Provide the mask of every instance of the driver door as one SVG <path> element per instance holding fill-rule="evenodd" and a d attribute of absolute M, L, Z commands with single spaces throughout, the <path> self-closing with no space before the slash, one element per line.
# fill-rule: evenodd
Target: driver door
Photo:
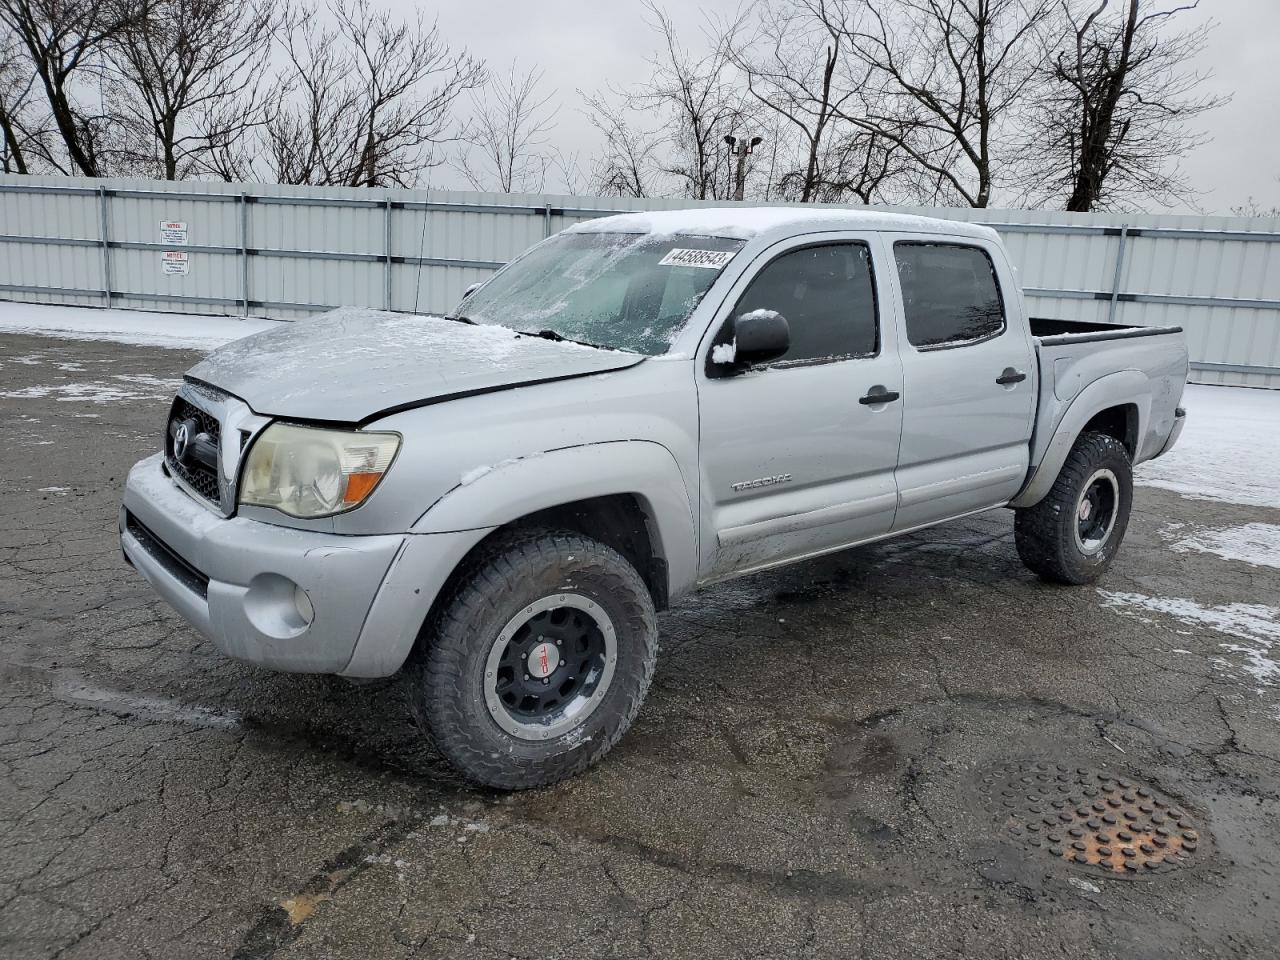
<path fill-rule="evenodd" d="M 789 241 L 762 255 L 758 265 L 735 284 L 714 329 L 721 332 L 732 317 L 755 310 L 774 310 L 788 320 L 792 345 L 782 358 L 740 372 L 711 360 L 712 348 L 724 334 L 705 338 L 698 382 L 700 415 L 700 577 L 704 583 L 887 534 L 893 524 L 897 497 L 895 474 L 902 423 L 902 375 L 892 314 L 880 307 L 893 301 L 881 292 L 881 248 L 875 235 L 824 234 L 820 242 Z"/>

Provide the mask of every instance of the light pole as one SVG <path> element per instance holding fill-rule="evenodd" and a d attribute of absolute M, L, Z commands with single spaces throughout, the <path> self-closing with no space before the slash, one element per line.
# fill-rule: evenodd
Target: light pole
<path fill-rule="evenodd" d="M 746 158 L 751 154 L 756 146 L 763 142 L 763 137 L 759 136 L 752 137 L 748 142 L 745 138 L 740 139 L 732 135 L 725 135 L 724 142 L 731 148 L 731 154 L 736 157 L 736 167 L 734 200 L 739 201 L 744 200 Z"/>

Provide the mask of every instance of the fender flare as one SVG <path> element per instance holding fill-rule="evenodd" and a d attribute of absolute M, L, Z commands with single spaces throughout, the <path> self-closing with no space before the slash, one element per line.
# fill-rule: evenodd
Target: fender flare
<path fill-rule="evenodd" d="M 642 439 L 594 443 L 562 448 L 500 463 L 470 483 L 456 485 L 427 509 L 410 530 L 413 534 L 455 532 L 469 529 L 499 527 L 541 510 L 595 497 L 630 493 L 640 499 L 652 525 L 656 551 L 667 563 L 670 595 L 677 596 L 696 582 L 697 530 L 693 507 L 683 473 L 670 449 L 659 443 Z"/>
<path fill-rule="evenodd" d="M 1135 405 L 1138 411 L 1137 443 L 1140 448 L 1150 419 L 1151 386 L 1149 377 L 1140 370 L 1124 370 L 1101 377 L 1088 385 L 1072 400 L 1053 429 L 1052 437 L 1045 446 L 1039 462 L 1022 491 L 1008 505 L 1015 508 L 1031 507 L 1047 495 L 1057 478 L 1075 442 L 1090 419 L 1103 410 L 1118 406 Z"/>
<path fill-rule="evenodd" d="M 470 483 L 455 486 L 427 509 L 412 527 L 379 590 L 350 660 L 340 674 L 350 677 L 380 677 L 392 675 L 404 664 L 441 589 L 466 555 L 494 529 L 537 511 L 596 496 L 631 494 L 640 498 L 653 524 L 658 549 L 667 564 L 669 592 L 674 595 L 687 591 L 696 583 L 697 543 L 693 510 L 677 460 L 665 446 L 651 441 L 620 441 L 567 447 L 501 463 Z"/>

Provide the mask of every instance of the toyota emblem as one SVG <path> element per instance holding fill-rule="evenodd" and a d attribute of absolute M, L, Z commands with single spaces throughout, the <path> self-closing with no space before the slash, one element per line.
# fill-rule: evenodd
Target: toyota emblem
<path fill-rule="evenodd" d="M 173 440 L 173 455 L 179 462 L 184 461 L 188 446 L 191 440 L 191 429 L 188 422 L 184 421 L 179 423 L 174 433 Z"/>

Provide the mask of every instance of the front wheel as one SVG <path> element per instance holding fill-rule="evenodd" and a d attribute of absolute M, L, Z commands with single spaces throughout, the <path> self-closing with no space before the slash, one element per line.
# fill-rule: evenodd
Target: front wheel
<path fill-rule="evenodd" d="M 1076 442 L 1050 492 L 1036 505 L 1015 511 L 1015 541 L 1022 563 L 1044 580 L 1079 586 L 1096 581 L 1110 566 L 1126 533 L 1132 502 L 1132 466 L 1125 446 L 1109 435 L 1091 432 L 1083 434 Z"/>
<path fill-rule="evenodd" d="M 635 568 L 614 549 L 580 534 L 566 531 L 533 531 L 514 535 L 485 552 L 443 601 L 428 628 L 427 643 L 409 672 L 409 695 L 413 712 L 445 757 L 464 775 L 479 784 L 504 789 L 523 789 L 551 784 L 575 774 L 602 758 L 629 728 L 647 692 L 657 660 L 657 632 L 654 608 L 648 589 Z"/>

